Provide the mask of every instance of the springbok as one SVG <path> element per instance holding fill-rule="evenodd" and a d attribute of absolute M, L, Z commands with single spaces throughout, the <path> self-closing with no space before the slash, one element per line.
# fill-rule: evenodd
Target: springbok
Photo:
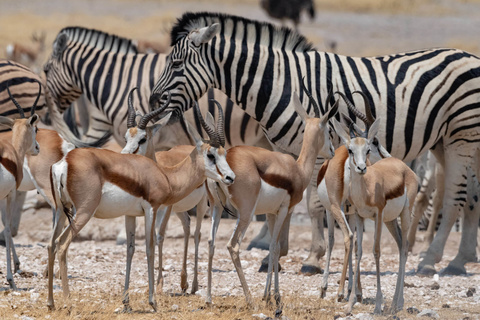
<path fill-rule="evenodd" d="M 253 302 L 243 271 L 240 260 L 239 249 L 241 241 L 254 214 L 267 214 L 271 236 L 268 271 L 264 295 L 264 299 L 269 303 L 272 274 L 272 268 L 275 273 L 275 302 L 280 308 L 280 298 L 278 272 L 279 249 L 278 242 L 279 236 L 294 207 L 303 198 L 303 192 L 309 183 L 317 155 L 330 159 L 334 155 L 333 148 L 329 136 L 328 120 L 335 115 L 338 109 L 338 99 L 335 104 L 324 116 L 320 117 L 320 109 L 304 85 L 303 88 L 309 97 L 315 113 L 315 117 L 309 117 L 296 93 L 293 95 L 295 110 L 305 124 L 305 129 L 301 151 L 297 160 L 287 154 L 275 152 L 252 146 L 236 146 L 228 150 L 227 161 L 236 176 L 236 182 L 228 187 L 220 186 L 223 191 L 223 199 L 216 197 L 218 201 L 237 212 L 237 221 L 236 226 L 227 246 L 242 286 L 248 304 L 252 306 Z M 213 250 L 216 230 L 211 232 L 210 250 Z M 218 227 L 218 216 L 214 211 L 212 228 Z M 211 298 L 210 280 L 206 300 Z M 327 100 L 326 107 L 333 95 L 329 94 Z M 209 252 L 209 259 L 213 258 L 213 252 Z M 209 278 L 211 272 L 209 260 Z"/>
<path fill-rule="evenodd" d="M 328 241 L 326 261 L 321 290 L 321 298 L 325 297 L 328 284 L 329 271 L 331 255 L 334 243 L 334 219 L 336 220 L 343 234 L 345 249 L 344 262 L 339 286 L 337 294 L 337 300 L 342 301 L 344 297 L 344 287 L 346 275 L 347 263 L 349 267 L 349 290 L 348 295 L 350 295 L 353 278 L 351 264 L 351 251 L 353 243 L 353 239 L 352 226 L 348 225 L 353 223 L 350 218 L 355 217 L 353 210 L 345 211 L 345 203 L 349 196 L 350 174 L 350 166 L 347 160 L 349 155 L 346 147 L 343 145 L 335 150 L 335 155 L 332 159 L 326 160 L 319 171 L 317 181 L 317 191 L 321 204 L 326 208 L 328 227 Z M 348 108 L 354 115 L 365 123 L 366 131 L 364 132 L 353 123 L 348 117 L 344 116 L 349 126 L 352 124 L 357 135 L 364 136 L 375 120 L 371 112 L 370 104 L 363 92 L 358 91 L 354 91 L 353 94 L 358 93 L 363 97 L 365 106 L 366 114 L 361 113 L 343 93 L 337 92 L 344 100 Z M 373 163 L 383 158 L 391 157 L 390 155 L 379 142 L 375 137 L 371 145 L 370 160 Z M 361 293 L 361 286 L 359 282 L 357 285 Z M 349 217 L 349 221 L 346 221 L 346 213 Z M 361 302 L 361 295 L 356 298 Z"/>
<path fill-rule="evenodd" d="M 197 188 L 207 177 L 230 186 L 236 177 L 226 162 L 227 151 L 219 144 L 217 136 L 210 136 L 211 141 L 203 142 L 199 134 L 186 123 L 187 128 L 195 141 L 195 149 L 179 163 L 174 166 L 161 168 L 150 158 L 133 154 L 122 154 L 104 149 L 77 148 L 69 152 L 65 158 L 52 166 L 53 191 L 58 215 L 66 215 L 70 223 L 65 230 L 61 231 L 62 225 L 57 221 L 48 250 L 48 308 L 54 309 L 53 288 L 53 273 L 54 255 L 57 240 L 63 292 L 65 296 L 69 296 L 66 259 L 66 255 L 69 245 L 73 239 L 93 216 L 102 219 L 114 218 L 124 215 L 133 217 L 145 216 L 146 249 L 148 269 L 149 293 L 149 303 L 156 311 L 156 303 L 154 289 L 154 224 L 156 212 L 161 205 L 168 206 L 178 202 Z M 129 310 L 128 278 L 127 276 L 123 302 L 126 309 Z"/>
<path fill-rule="evenodd" d="M 0 125 L 6 126 L 12 129 L 11 139 L 0 139 L 0 199 L 6 199 L 7 205 L 4 223 L 5 240 L 6 244 L 7 274 L 7 281 L 12 289 L 16 289 L 11 268 L 11 254 L 13 255 L 14 261 L 17 269 L 19 265 L 19 260 L 16 254 L 10 228 L 11 221 L 16 192 L 22 181 L 23 177 L 23 168 L 25 155 L 37 155 L 40 149 L 36 139 L 37 128 L 36 125 L 39 119 L 35 112 L 36 105 L 41 94 L 41 84 L 39 88 L 39 93 L 35 102 L 31 109 L 31 116 L 26 118 L 22 108 L 11 94 L 10 89 L 7 82 L 7 91 L 12 101 L 18 109 L 20 115 L 20 119 L 12 119 L 4 116 L 0 116 Z"/>
<path fill-rule="evenodd" d="M 163 242 L 165 237 L 166 227 L 170 214 L 172 210 L 176 213 L 182 223 L 184 234 L 184 251 L 181 275 L 181 286 L 182 292 L 186 292 L 188 287 L 187 278 L 187 262 L 188 244 L 190 233 L 190 218 L 187 211 L 197 206 L 197 222 L 194 236 L 195 242 L 195 256 L 194 275 L 191 293 L 194 294 L 198 289 L 198 251 L 201 234 L 201 223 L 207 209 L 207 197 L 205 184 L 201 184 L 193 192 L 177 203 L 170 207 L 162 207 L 157 213 L 156 224 L 159 229 L 157 236 L 157 242 L 159 253 L 159 274 L 157 280 L 157 293 L 162 292 L 163 284 L 163 274 L 162 270 L 163 262 Z M 156 124 L 147 127 L 148 122 L 158 114 L 158 111 L 153 111 L 142 116 L 137 125 L 136 118 L 137 114 L 133 105 L 133 91 L 137 88 L 133 88 L 130 92 L 128 99 L 128 106 L 127 131 L 125 135 L 126 144 L 121 153 L 126 153 L 144 155 L 157 162 L 158 166 L 162 168 L 166 166 L 173 166 L 180 162 L 193 151 L 195 147 L 191 145 L 181 145 L 174 147 L 168 151 L 161 151 L 155 152 L 154 143 L 154 136 L 162 126 L 162 124 Z M 218 136 L 223 136 L 223 113 L 221 108 L 219 108 Z M 127 231 L 132 223 L 128 221 L 136 218 L 125 216 L 126 227 Z M 195 113 L 197 117 L 202 117 L 198 110 L 194 108 Z M 134 250 L 134 246 L 130 245 L 130 238 L 128 248 Z M 131 233 L 127 232 L 127 236 L 131 237 Z M 131 262 L 131 257 L 126 260 Z M 170 99 L 165 105 L 168 106 Z M 166 119 L 167 122 L 171 112 Z M 130 254 L 129 250 L 126 254 Z"/>
<path fill-rule="evenodd" d="M 349 200 L 357 212 L 358 216 L 356 220 L 357 244 L 355 278 L 353 283 L 356 295 L 361 295 L 357 285 L 360 275 L 360 262 L 362 254 L 363 222 L 365 218 L 375 219 L 374 248 L 373 250 L 376 264 L 377 285 L 376 302 L 374 311 L 375 315 L 381 313 L 382 297 L 380 278 L 380 241 L 383 221 L 394 238 L 398 246 L 400 259 L 396 287 L 390 311 L 395 312 L 402 309 L 404 304 L 403 290 L 404 286 L 405 268 L 408 251 L 408 241 L 407 236 L 410 224 L 410 217 L 418 186 L 417 178 L 414 172 L 401 160 L 391 157 L 383 159 L 367 167 L 369 154 L 371 153 L 373 141 L 378 131 L 379 122 L 377 118 L 365 133 L 359 138 L 351 125 L 349 134 L 338 122 L 333 121 L 334 128 L 348 151 L 348 164 L 350 168 L 350 186 L 347 191 Z M 356 300 L 353 296 L 346 307 L 346 312 L 350 313 Z M 401 226 L 399 227 L 397 217 L 401 217 Z"/>

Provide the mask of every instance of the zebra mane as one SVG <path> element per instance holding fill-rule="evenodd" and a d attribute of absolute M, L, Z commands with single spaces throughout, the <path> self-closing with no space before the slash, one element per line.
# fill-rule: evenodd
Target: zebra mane
<path fill-rule="evenodd" d="M 70 41 L 79 42 L 86 45 L 92 46 L 101 50 L 105 49 L 109 51 L 120 53 L 139 53 L 136 44 L 130 39 L 125 38 L 98 30 L 81 27 L 67 27 L 61 30 L 59 34 L 63 33 L 67 35 Z"/>
<path fill-rule="evenodd" d="M 172 29 L 171 34 L 171 46 L 173 46 L 181 39 L 187 36 L 193 30 L 208 26 L 214 23 L 220 23 L 221 27 L 220 33 L 226 35 L 232 35 L 234 28 L 230 26 L 236 26 L 237 28 L 242 24 L 246 30 L 248 26 L 252 26 L 256 29 L 256 34 L 260 34 L 268 33 L 273 40 L 272 43 L 273 47 L 282 48 L 302 52 L 309 51 L 314 49 L 312 44 L 303 36 L 288 28 L 284 27 L 278 27 L 266 22 L 261 22 L 233 15 L 219 13 L 203 12 L 194 13 L 189 12 L 182 14 L 182 17 L 177 19 L 177 22 Z M 254 36 L 247 38 L 247 41 L 252 42 L 256 40 Z M 259 37 L 265 39 L 268 37 Z"/>

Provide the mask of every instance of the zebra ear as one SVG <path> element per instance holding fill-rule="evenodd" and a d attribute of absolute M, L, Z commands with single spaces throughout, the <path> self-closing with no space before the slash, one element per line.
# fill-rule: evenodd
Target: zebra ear
<path fill-rule="evenodd" d="M 200 45 L 209 41 L 220 31 L 220 25 L 221 24 L 217 23 L 212 24 L 212 25 L 198 29 L 193 31 L 189 34 L 189 38 L 195 46 L 200 46 Z"/>
<path fill-rule="evenodd" d="M 298 95 L 297 92 L 294 92 L 292 97 L 295 110 L 302 120 L 304 121 L 308 118 L 309 118 L 306 112 L 301 103 Z"/>
<path fill-rule="evenodd" d="M 68 38 L 67 34 L 63 33 L 59 34 L 54 42 L 52 56 L 58 59 L 60 58 L 67 45 Z"/>

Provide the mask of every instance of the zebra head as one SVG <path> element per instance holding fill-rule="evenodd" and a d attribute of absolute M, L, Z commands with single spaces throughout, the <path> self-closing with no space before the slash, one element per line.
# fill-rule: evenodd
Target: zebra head
<path fill-rule="evenodd" d="M 196 101 L 206 93 L 208 89 L 214 85 L 214 76 L 213 71 L 210 66 L 206 63 L 206 55 L 209 54 L 206 49 L 207 44 L 220 30 L 220 26 L 217 22 L 208 26 L 192 30 L 188 35 L 182 38 L 175 43 L 171 52 L 167 57 L 165 67 L 157 83 L 153 89 L 150 99 L 150 104 L 152 111 L 164 104 L 167 98 L 167 92 L 171 92 L 171 104 L 169 108 L 181 113 L 187 109 Z"/>
<path fill-rule="evenodd" d="M 72 102 L 79 98 L 82 93 L 82 91 L 77 78 L 73 76 L 73 72 L 68 65 L 72 65 L 69 61 L 76 58 L 81 58 L 75 55 L 68 54 L 71 48 L 69 38 L 67 34 L 63 32 L 60 32 L 54 42 L 52 53 L 44 66 L 44 71 L 46 75 L 48 91 L 50 95 L 61 110 L 66 110 Z"/>
<path fill-rule="evenodd" d="M 153 142 L 153 137 L 159 129 L 166 125 L 170 119 L 171 113 L 169 113 L 161 119 L 155 124 L 147 127 L 148 122 L 149 122 L 159 114 L 161 113 L 167 108 L 170 101 L 170 94 L 168 97 L 167 103 L 159 109 L 150 112 L 140 117 L 141 117 L 137 125 L 136 117 L 139 115 L 133 106 L 133 92 L 139 88 L 135 87 L 129 92 L 128 101 L 128 110 L 127 131 L 125 134 L 125 138 L 126 144 L 121 153 L 126 154 L 139 154 L 153 158 L 155 150 Z"/>

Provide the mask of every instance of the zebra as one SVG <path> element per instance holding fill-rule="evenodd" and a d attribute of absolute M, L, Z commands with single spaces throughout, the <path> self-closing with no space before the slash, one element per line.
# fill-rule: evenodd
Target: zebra
<path fill-rule="evenodd" d="M 149 112 L 148 99 L 156 79 L 156 75 L 161 72 L 165 64 L 166 54 L 140 54 L 132 40 L 97 30 L 79 27 L 68 27 L 61 30 L 54 41 L 52 53 L 44 67 L 47 78 L 47 83 L 54 108 L 55 126 L 61 125 L 62 121 L 57 115 L 64 112 L 83 92 L 90 103 L 88 109 L 90 116 L 88 131 L 84 133 L 85 143 L 90 143 L 111 131 L 116 142 L 121 146 L 125 145 L 124 137 L 126 132 L 127 108 L 126 98 L 131 87 L 136 86 L 140 89 L 136 92 L 142 115 Z M 231 146 L 241 144 L 268 144 L 258 124 L 228 100 L 224 103 L 226 112 L 230 115 L 225 120 L 227 145 Z M 162 130 L 156 137 L 155 146 L 159 149 L 167 149 L 179 144 L 191 144 L 190 139 L 185 127 L 176 122 Z M 215 115 L 214 105 L 205 98 L 199 103 L 203 112 L 209 111 Z M 199 122 L 194 119 L 193 112 L 185 117 L 196 125 L 198 131 L 202 133 Z M 63 132 L 68 140 L 74 141 L 73 133 Z M 224 95 L 217 91 L 216 93 L 210 92 L 207 98 L 212 99 L 219 94 Z"/>
<path fill-rule="evenodd" d="M 261 125 L 269 140 L 279 148 L 294 155 L 299 155 L 304 125 L 293 109 L 292 94 L 297 91 L 305 107 L 309 105 L 299 86 L 304 76 L 307 88 L 318 101 L 323 101 L 329 90 L 345 92 L 349 100 L 353 99 L 351 92 L 358 90 L 365 93 L 376 117 L 382 119 L 378 136 L 380 141 L 392 155 L 405 161 L 410 161 L 432 148 L 442 139 L 444 146 L 438 153 L 444 153 L 445 182 L 444 217 L 439 230 L 416 272 L 430 274 L 435 271 L 434 264 L 442 258 L 446 238 L 458 214 L 466 204 L 467 170 L 480 144 L 480 59 L 470 53 L 455 49 L 445 48 L 427 49 L 376 57 L 353 57 L 318 51 L 302 36 L 287 29 L 237 16 L 209 12 L 187 13 L 178 19 L 171 32 L 172 51 L 167 58 L 167 64 L 154 87 L 150 103 L 155 106 L 165 100 L 167 91 L 171 93 L 170 109 L 179 112 L 185 111 L 211 87 L 221 90 Z M 309 257 L 304 261 L 302 268 L 319 268 L 318 260 L 325 252 L 322 221 L 319 210 L 309 211 L 312 219 L 312 246 Z M 345 104 L 340 104 L 340 110 L 344 110 L 356 122 L 355 115 L 348 113 Z M 313 113 L 308 107 L 306 112 Z"/>

